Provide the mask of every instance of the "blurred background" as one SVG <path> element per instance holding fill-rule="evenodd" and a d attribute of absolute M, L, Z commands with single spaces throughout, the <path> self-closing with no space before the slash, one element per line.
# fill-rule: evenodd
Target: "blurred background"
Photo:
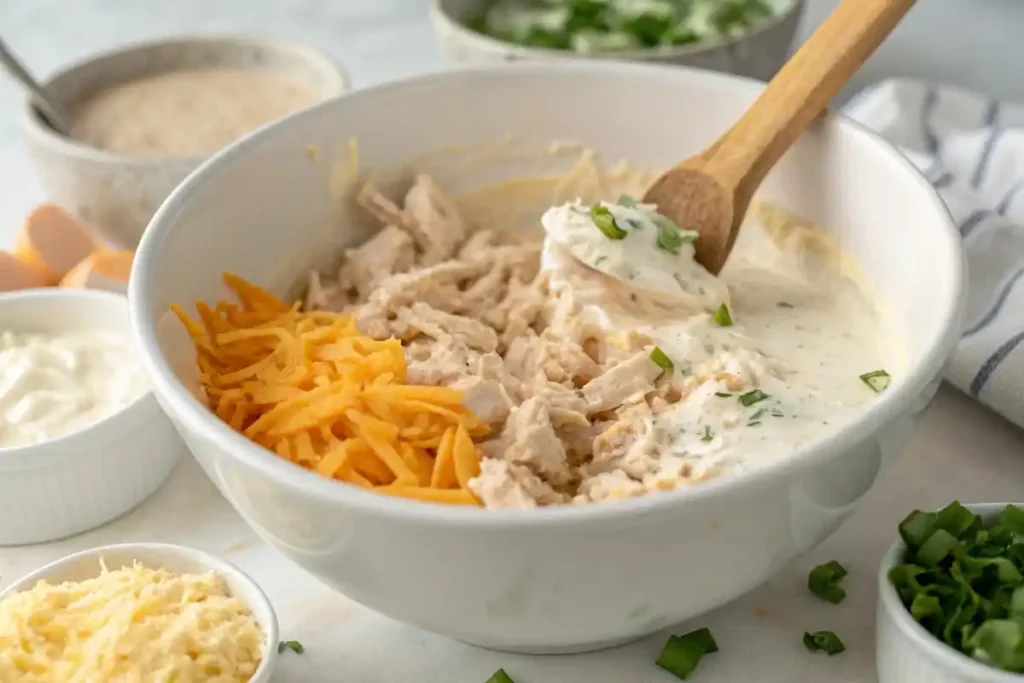
<path fill-rule="evenodd" d="M 0 34 L 38 77 L 45 78 L 58 67 L 113 46 L 175 33 L 258 33 L 293 38 L 327 50 L 345 66 L 356 89 L 405 76 L 443 69 L 445 61 L 428 16 L 427 0 L 0 0 Z M 1020 0 L 923 0 L 843 93 L 842 101 L 868 84 L 889 76 L 906 76 L 957 84 L 1003 99 L 1024 101 L 1024 79 L 1017 77 L 1024 62 L 1024 3 Z M 20 222 L 28 209 L 43 198 L 29 173 L 13 173 L 11 169 L 28 168 L 17 127 L 18 106 L 23 94 L 9 79 L 0 79 L 0 223 Z M 836 0 L 809 0 L 800 36 L 806 36 L 833 8 Z"/>

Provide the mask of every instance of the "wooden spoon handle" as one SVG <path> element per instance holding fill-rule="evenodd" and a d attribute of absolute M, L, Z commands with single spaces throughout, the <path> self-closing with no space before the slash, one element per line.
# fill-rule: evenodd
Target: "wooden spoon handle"
<path fill-rule="evenodd" d="M 777 74 L 742 117 L 716 144 L 710 156 L 702 155 L 707 172 L 731 187 L 743 209 L 767 173 L 874 51 L 914 4 L 916 0 L 841 0 L 838 6 Z"/>

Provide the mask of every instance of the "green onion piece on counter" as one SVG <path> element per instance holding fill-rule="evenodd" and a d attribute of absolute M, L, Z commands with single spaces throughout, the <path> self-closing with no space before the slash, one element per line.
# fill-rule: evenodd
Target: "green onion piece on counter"
<path fill-rule="evenodd" d="M 671 372 L 674 368 L 674 365 L 672 361 L 659 347 L 656 347 L 651 351 L 650 358 L 653 363 L 663 370 Z"/>
<path fill-rule="evenodd" d="M 514 683 L 510 676 L 502 669 L 498 669 L 485 683 Z"/>
<path fill-rule="evenodd" d="M 298 654 L 301 654 L 305 651 L 303 646 L 298 640 L 279 641 L 278 650 L 279 653 L 289 649 Z"/>
<path fill-rule="evenodd" d="M 713 320 L 719 327 L 729 327 L 733 325 L 733 321 L 731 317 L 731 314 L 726 304 L 723 303 L 712 315 Z"/>
<path fill-rule="evenodd" d="M 724 398 L 732 397 L 733 394 L 726 392 L 715 392 L 715 396 L 719 397 Z"/>
<path fill-rule="evenodd" d="M 739 400 L 743 406 L 748 407 L 766 399 L 770 396 L 759 389 L 756 389 L 739 396 Z"/>
<path fill-rule="evenodd" d="M 624 194 L 619 197 L 616 203 L 620 206 L 631 208 L 636 208 L 639 204 L 638 200 L 633 197 L 629 195 Z"/>
<path fill-rule="evenodd" d="M 718 646 L 709 630 L 705 627 L 681 636 L 674 635 L 670 636 L 656 661 L 657 666 L 673 674 L 682 680 L 687 680 L 696 668 L 701 658 L 706 654 L 718 652 Z"/>
<path fill-rule="evenodd" d="M 838 584 L 849 572 L 838 562 L 834 560 L 814 567 L 808 575 L 808 587 L 811 593 L 820 598 L 833 604 L 839 604 L 846 596 L 846 591 Z"/>
<path fill-rule="evenodd" d="M 714 435 L 709 425 L 705 425 L 701 439 L 704 442 L 708 442 L 713 441 Z"/>
<path fill-rule="evenodd" d="M 681 638 L 685 640 L 691 640 L 698 643 L 702 648 L 705 654 L 715 653 L 719 651 L 717 644 L 709 629 L 705 627 L 684 634 Z"/>
<path fill-rule="evenodd" d="M 817 631 L 812 633 L 804 633 L 803 642 L 806 648 L 812 652 L 824 652 L 830 656 L 838 654 L 845 651 L 845 646 L 840 639 L 834 632 L 828 631 Z"/>
<path fill-rule="evenodd" d="M 590 215 L 595 225 L 608 239 L 615 240 L 622 240 L 628 235 L 627 231 L 619 227 L 614 217 L 608 208 L 601 205 L 594 205 L 590 211 Z"/>
<path fill-rule="evenodd" d="M 881 369 L 865 373 L 859 376 L 864 383 L 876 393 L 880 393 L 889 387 L 891 380 L 890 375 L 884 369 Z"/>

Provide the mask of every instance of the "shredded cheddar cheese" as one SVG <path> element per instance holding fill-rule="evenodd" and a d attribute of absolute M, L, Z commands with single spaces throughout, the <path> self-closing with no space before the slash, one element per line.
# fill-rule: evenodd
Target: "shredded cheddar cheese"
<path fill-rule="evenodd" d="M 265 637 L 241 601 L 229 595 L 223 581 L 214 571 L 199 575 L 176 575 L 162 569 L 149 569 L 138 564 L 113 571 L 104 570 L 96 578 L 56 585 L 41 581 L 29 590 L 8 596 L 0 605 L 0 681 L 7 683 L 48 683 L 65 682 L 112 683 L 116 681 L 190 681 L 196 683 L 232 683 L 249 681 L 262 660 Z"/>
<path fill-rule="evenodd" d="M 179 306 L 172 307 L 195 342 L 201 382 L 212 410 L 231 427 L 285 459 L 324 476 L 393 495 L 440 503 L 479 505 L 467 483 L 480 472 L 480 455 L 472 439 L 486 435 L 488 428 L 462 405 L 463 393 L 446 387 L 406 385 L 406 358 L 400 340 L 379 341 L 359 334 L 352 317 L 335 313 L 301 311 L 298 304 L 290 307 L 267 291 L 228 273 L 223 277 L 241 303 L 219 302 L 213 308 L 201 302 L 196 305 L 200 321 L 193 320 Z"/>

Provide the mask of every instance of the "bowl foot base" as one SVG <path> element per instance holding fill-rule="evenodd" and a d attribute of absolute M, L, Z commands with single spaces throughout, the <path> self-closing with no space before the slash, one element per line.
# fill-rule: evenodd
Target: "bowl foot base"
<path fill-rule="evenodd" d="M 558 655 L 581 654 L 614 648 L 631 643 L 644 638 L 645 634 L 589 643 L 547 646 L 511 646 L 478 643 L 460 639 L 464 643 L 492 651 L 516 654 L 533 655 Z"/>

